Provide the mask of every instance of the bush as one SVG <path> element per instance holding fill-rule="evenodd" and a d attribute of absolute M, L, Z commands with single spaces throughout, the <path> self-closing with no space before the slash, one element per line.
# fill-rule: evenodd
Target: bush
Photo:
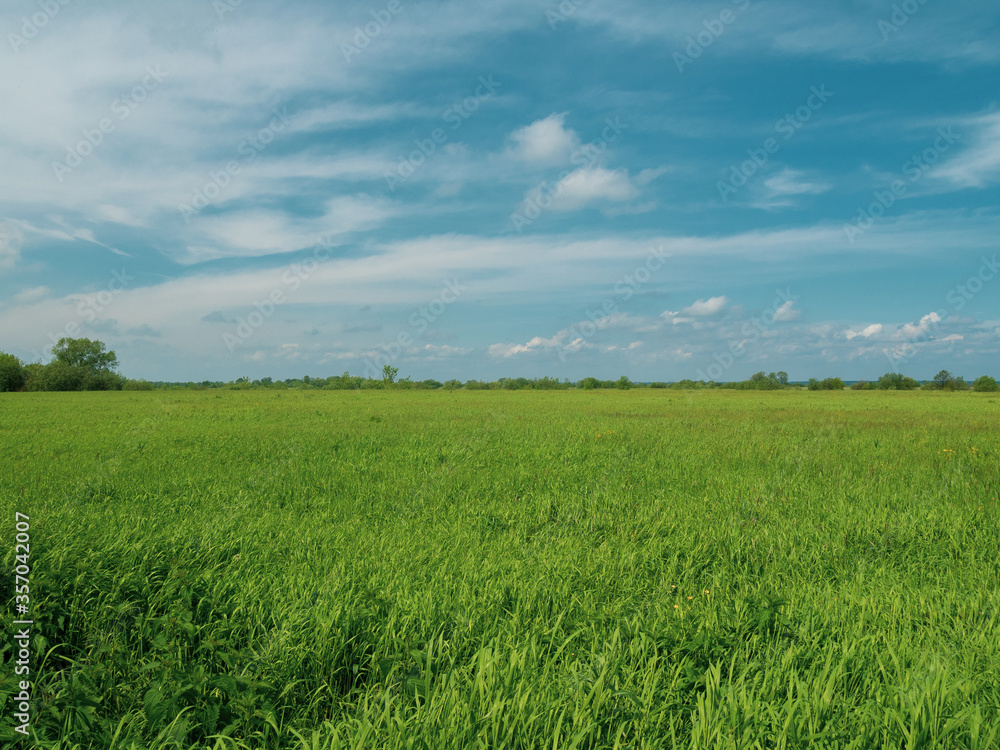
<path fill-rule="evenodd" d="M 652 382 L 648 387 L 655 389 L 664 389 L 668 388 L 667 383 L 663 382 Z"/>
<path fill-rule="evenodd" d="M 619 390 L 627 390 L 631 388 L 632 384 L 630 380 L 626 375 L 622 375 L 619 379 L 615 384 Z"/>
<path fill-rule="evenodd" d="M 26 377 L 23 363 L 16 357 L 10 354 L 0 352 L 0 392 L 19 391 L 25 387 Z"/>
<path fill-rule="evenodd" d="M 1000 391 L 1000 386 L 994 378 L 990 376 L 985 375 L 976 379 L 974 383 L 973 390 L 977 392 L 996 392 Z"/>
<path fill-rule="evenodd" d="M 855 383 L 850 386 L 852 390 L 859 391 L 875 390 L 875 384 L 862 380 Z"/>
<path fill-rule="evenodd" d="M 125 381 L 122 387 L 122 390 L 129 391 L 151 391 L 155 389 L 152 384 L 144 380 L 132 380 L 130 379 Z"/>
<path fill-rule="evenodd" d="M 562 386 L 557 378 L 543 377 L 534 381 L 533 386 L 535 389 L 548 390 L 560 389 Z"/>
<path fill-rule="evenodd" d="M 601 387 L 601 382 L 597 379 L 593 377 L 587 377 L 577 383 L 577 388 L 588 390 L 599 388 Z"/>
<path fill-rule="evenodd" d="M 57 360 L 45 365 L 33 365 L 28 367 L 27 390 L 34 391 L 55 391 L 59 392 L 83 390 L 83 384 L 86 371 L 82 367 L 70 365 Z"/>
<path fill-rule="evenodd" d="M 444 390 L 454 390 L 463 388 L 461 381 L 454 379 L 446 381 L 443 385 Z"/>
<path fill-rule="evenodd" d="M 913 390 L 921 386 L 914 378 L 906 377 L 899 373 L 885 373 L 877 382 L 876 387 L 880 390 Z"/>

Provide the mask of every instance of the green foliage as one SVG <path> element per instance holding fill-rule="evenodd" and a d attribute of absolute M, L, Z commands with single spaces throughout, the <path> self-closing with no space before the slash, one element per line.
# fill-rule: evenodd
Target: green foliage
<path fill-rule="evenodd" d="M 26 376 L 23 362 L 13 355 L 4 352 L 0 352 L 0 392 L 18 391 L 25 387 L 26 381 Z"/>
<path fill-rule="evenodd" d="M 52 350 L 55 360 L 68 366 L 81 368 L 88 371 L 95 372 L 106 370 L 115 370 L 118 366 L 118 361 L 115 352 L 107 351 L 104 343 L 84 338 L 76 339 L 63 337 L 59 340 Z"/>
<path fill-rule="evenodd" d="M 956 391 L 964 391 L 969 390 L 969 386 L 962 377 L 956 377 L 946 370 L 941 370 L 929 383 L 931 390 L 941 390 L 953 392 Z"/>
<path fill-rule="evenodd" d="M 823 390 L 830 391 L 841 391 L 845 389 L 845 383 L 839 378 L 827 378 L 821 381 L 815 378 L 811 378 L 808 382 L 807 386 L 808 390 L 815 391 Z"/>
<path fill-rule="evenodd" d="M 620 390 L 628 390 L 633 386 L 630 380 L 627 375 L 622 375 L 616 382 L 616 388 Z"/>
<path fill-rule="evenodd" d="M 135 380 L 127 379 L 122 386 L 122 390 L 131 391 L 150 391 L 154 390 L 154 386 L 150 383 L 144 380 Z"/>
<path fill-rule="evenodd" d="M 880 377 L 875 386 L 880 390 L 914 390 L 919 388 L 920 384 L 912 378 L 904 376 L 901 373 L 889 372 Z"/>
<path fill-rule="evenodd" d="M 388 364 L 383 366 L 382 375 L 382 383 L 387 387 L 394 383 L 398 372 L 398 368 L 392 367 Z"/>
<path fill-rule="evenodd" d="M 1000 386 L 994 378 L 990 376 L 985 375 L 978 378 L 974 383 L 973 389 L 977 392 L 996 392 L 1000 391 Z"/>

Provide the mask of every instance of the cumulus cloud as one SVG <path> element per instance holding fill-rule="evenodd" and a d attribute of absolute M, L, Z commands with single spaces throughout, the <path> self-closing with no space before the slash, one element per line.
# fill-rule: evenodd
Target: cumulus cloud
<path fill-rule="evenodd" d="M 788 322 L 793 321 L 799 318 L 801 314 L 801 311 L 794 309 L 795 301 L 789 300 L 784 303 L 775 310 L 774 317 L 774 322 Z"/>
<path fill-rule="evenodd" d="M 691 305 L 683 309 L 681 313 L 686 316 L 699 317 L 710 317 L 720 314 L 729 304 L 729 299 L 725 296 L 718 296 L 702 300 L 698 300 Z"/>
<path fill-rule="evenodd" d="M 919 323 L 908 323 L 900 327 L 897 333 L 898 337 L 910 340 L 921 339 L 927 337 L 929 333 L 941 323 L 942 319 L 937 312 L 931 312 L 920 319 Z"/>
<path fill-rule="evenodd" d="M 859 331 L 851 330 L 846 330 L 845 335 L 848 340 L 852 340 L 859 337 L 868 338 L 881 334 L 884 330 L 882 324 L 872 324 Z"/>
<path fill-rule="evenodd" d="M 579 146 L 580 140 L 575 131 L 566 128 L 564 124 L 566 113 L 554 114 L 515 131 L 508 136 L 511 142 L 507 153 L 517 159 L 528 162 L 542 164 L 564 163 Z"/>

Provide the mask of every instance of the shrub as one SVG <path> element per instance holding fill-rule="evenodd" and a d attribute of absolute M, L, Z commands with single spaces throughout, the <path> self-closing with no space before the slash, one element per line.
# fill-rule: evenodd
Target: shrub
<path fill-rule="evenodd" d="M 881 390 L 913 390 L 921 386 L 914 378 L 906 377 L 899 373 L 885 373 L 877 382 L 876 387 Z"/>
<path fill-rule="evenodd" d="M 122 390 L 129 391 L 151 391 L 155 389 L 152 384 L 144 380 L 132 380 L 130 379 L 125 381 L 122 387 Z"/>
<path fill-rule="evenodd" d="M 626 375 L 622 375 L 615 384 L 619 390 L 627 390 L 631 388 L 632 384 L 630 380 Z"/>
<path fill-rule="evenodd" d="M 463 386 L 461 381 L 454 379 L 446 381 L 443 385 L 444 390 L 452 390 L 461 389 Z"/>
<path fill-rule="evenodd" d="M 583 379 L 577 383 L 577 388 L 588 390 L 599 388 L 602 386 L 599 380 L 593 377 L 588 377 Z"/>
<path fill-rule="evenodd" d="M 976 379 L 974 383 L 973 390 L 977 392 L 996 392 L 1000 391 L 1000 386 L 994 378 L 990 376 L 985 375 Z"/>
<path fill-rule="evenodd" d="M 7 353 L 0 352 L 0 392 L 18 391 L 25 387 L 26 377 L 23 363 L 16 357 Z"/>
<path fill-rule="evenodd" d="M 648 387 L 655 389 L 664 389 L 668 388 L 667 383 L 663 382 L 652 382 Z"/>

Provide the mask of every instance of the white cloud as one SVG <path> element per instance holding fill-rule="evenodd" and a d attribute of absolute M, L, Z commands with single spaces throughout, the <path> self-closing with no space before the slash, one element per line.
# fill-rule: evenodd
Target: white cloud
<path fill-rule="evenodd" d="M 870 338 L 878 335 L 882 333 L 884 329 L 882 324 L 872 324 L 859 331 L 847 330 L 844 335 L 849 341 L 859 337 L 866 338 Z"/>
<path fill-rule="evenodd" d="M 920 319 L 918 324 L 908 323 L 900 327 L 897 333 L 897 337 L 912 340 L 921 339 L 927 336 L 937 325 L 941 323 L 942 319 L 937 312 L 931 312 Z"/>
<path fill-rule="evenodd" d="M 809 179 L 803 172 L 787 168 L 767 179 L 762 184 L 763 196 L 754 203 L 755 207 L 767 209 L 784 208 L 797 206 L 797 198 L 807 195 L 818 195 L 830 190 L 832 186 L 828 183 L 815 179 Z"/>
<path fill-rule="evenodd" d="M 544 164 L 564 163 L 579 145 L 580 141 L 574 130 L 564 128 L 565 113 L 555 114 L 514 131 L 509 137 L 512 143 L 508 150 L 508 154 L 517 159 L 533 163 Z"/>
<path fill-rule="evenodd" d="M 774 322 L 788 322 L 793 321 L 799 318 L 802 312 L 794 309 L 795 302 L 789 299 L 774 311 Z"/>
<path fill-rule="evenodd" d="M 23 240 L 23 234 L 20 228 L 11 223 L 5 222 L 0 222 L 0 269 L 7 269 L 12 268 L 19 262 L 21 255 L 21 247 Z"/>
<path fill-rule="evenodd" d="M 974 121 L 979 130 L 972 145 L 960 154 L 941 165 L 931 175 L 951 181 L 960 187 L 969 187 L 982 188 L 1000 178 L 1000 112 Z"/>
<path fill-rule="evenodd" d="M 703 300 L 699 300 L 680 312 L 684 315 L 698 317 L 711 317 L 717 315 L 725 309 L 729 304 L 728 298 L 724 296 L 718 296 Z"/>
<path fill-rule="evenodd" d="M 632 183 L 626 170 L 608 170 L 601 167 L 580 168 L 565 176 L 551 190 L 547 190 L 545 185 L 537 187 L 526 196 L 525 205 L 534 202 L 542 206 L 545 195 L 551 198 L 550 209 L 556 211 L 575 211 L 600 201 L 615 202 L 623 202 L 631 200 L 638 195 L 638 191 Z"/>
<path fill-rule="evenodd" d="M 38 287 L 27 288 L 22 290 L 14 295 L 14 301 L 23 304 L 30 304 L 46 298 L 51 295 L 51 289 L 46 286 L 36 286 Z"/>

